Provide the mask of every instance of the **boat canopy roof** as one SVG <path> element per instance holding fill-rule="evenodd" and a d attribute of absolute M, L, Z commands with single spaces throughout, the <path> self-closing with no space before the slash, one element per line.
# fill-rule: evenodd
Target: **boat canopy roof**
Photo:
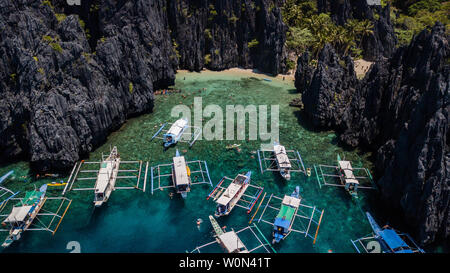
<path fill-rule="evenodd" d="M 285 195 L 283 199 L 282 204 L 295 208 L 298 208 L 300 205 L 301 199 L 291 196 Z"/>
<path fill-rule="evenodd" d="M 241 188 L 243 184 L 239 184 L 232 182 L 228 187 L 217 201 L 218 204 L 223 205 L 227 205 L 235 196 Z"/>
<path fill-rule="evenodd" d="M 276 159 L 280 168 L 291 168 L 291 164 L 287 155 L 286 150 L 284 146 L 277 144 L 279 145 L 274 145 L 274 152 L 276 156 Z"/>
<path fill-rule="evenodd" d="M 175 181 L 176 185 L 184 185 L 189 184 L 189 178 L 187 173 L 187 169 L 186 162 L 184 156 L 173 157 L 173 162 L 175 177 Z"/>
<path fill-rule="evenodd" d="M 234 231 L 230 231 L 222 234 L 218 236 L 219 240 L 221 241 L 223 246 L 225 247 L 227 251 L 231 253 L 234 252 L 239 249 L 244 248 L 245 248 L 245 246 L 237 235 Z"/>
<path fill-rule="evenodd" d="M 390 248 L 394 250 L 398 248 L 407 248 L 397 251 L 394 252 L 398 253 L 413 253 L 411 249 L 409 249 L 409 247 L 394 230 L 390 229 L 385 229 L 378 233 Z"/>
<path fill-rule="evenodd" d="M 343 170 L 345 177 L 346 184 L 347 183 L 359 184 L 358 180 L 356 180 L 356 178 L 353 173 L 353 169 L 350 161 L 338 161 L 340 169 Z"/>
<path fill-rule="evenodd" d="M 278 217 L 275 219 L 274 226 L 277 227 L 282 227 L 284 229 L 288 229 L 290 227 L 291 221 L 287 219 L 279 218 Z"/>
<path fill-rule="evenodd" d="M 277 215 L 276 219 L 276 223 L 278 218 L 279 220 L 280 223 L 281 224 L 277 226 L 283 226 L 282 222 L 285 221 L 284 220 L 287 221 L 289 226 L 290 223 L 295 214 L 296 209 L 293 207 L 283 204 L 282 204 L 280 209 Z M 283 220 L 283 221 L 280 221 L 281 220 Z"/>
<path fill-rule="evenodd" d="M 101 167 L 98 174 L 97 179 L 97 181 L 95 187 L 95 193 L 101 193 L 105 192 L 106 188 L 107 187 L 109 183 L 110 177 L 112 175 L 113 169 L 113 161 L 105 161 L 101 163 Z"/>
<path fill-rule="evenodd" d="M 187 125 L 188 123 L 187 119 L 180 119 L 173 123 L 172 125 L 167 133 L 168 134 L 170 134 L 174 136 L 178 136 Z"/>
<path fill-rule="evenodd" d="M 6 218 L 4 222 L 8 223 L 12 223 L 23 222 L 27 216 L 28 212 L 31 210 L 32 206 L 22 206 L 20 207 L 13 207 L 12 211 L 8 217 Z"/>

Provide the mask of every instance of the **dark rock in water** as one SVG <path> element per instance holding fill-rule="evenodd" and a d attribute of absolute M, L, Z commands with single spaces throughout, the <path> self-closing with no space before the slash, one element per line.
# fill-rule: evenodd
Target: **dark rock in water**
<path fill-rule="evenodd" d="M 331 45 L 326 44 L 320 53 L 317 66 L 310 83 L 306 90 L 302 92 L 302 99 L 305 111 L 310 118 L 314 126 L 323 127 L 335 127 L 340 124 L 341 118 L 359 83 L 355 74 L 353 61 L 348 56 L 341 59 L 336 53 Z"/>
<path fill-rule="evenodd" d="M 296 98 L 292 100 L 289 104 L 291 106 L 295 107 L 299 107 L 301 109 L 305 108 L 304 107 L 303 103 L 301 98 Z"/>
<path fill-rule="evenodd" d="M 286 38 L 285 34 L 287 28 L 282 21 L 280 9 L 276 1 L 269 0 L 259 1 L 242 0 L 230 1 L 226 0 L 208 1 L 193 1 L 183 0 L 181 1 L 169 1 L 168 8 L 169 22 L 173 38 L 180 56 L 180 66 L 192 70 L 198 71 L 204 68 L 215 70 L 221 70 L 238 66 L 246 68 L 256 68 L 261 71 L 273 74 L 283 73 L 287 71 L 285 63 L 287 57 L 284 46 Z"/>
<path fill-rule="evenodd" d="M 29 159 L 33 169 L 41 172 L 67 170 L 78 160 L 105 141 L 108 134 L 122 125 L 128 117 L 151 111 L 153 107 L 153 90 L 174 84 L 176 68 L 199 70 L 205 66 L 205 54 L 211 54 L 211 62 L 206 67 L 213 69 L 223 69 L 240 65 L 275 74 L 285 71 L 285 26 L 282 21 L 278 1 L 270 0 L 248 1 L 168 1 L 158 0 L 112 1 L 82 0 L 80 6 L 68 6 L 66 1 L 12 0 L 0 0 L 0 161 L 8 161 L 20 157 Z M 207 28 L 211 31 L 212 39 L 206 34 Z M 254 38 L 257 43 L 250 43 Z"/>
<path fill-rule="evenodd" d="M 390 59 L 379 61 L 373 65 L 366 76 L 352 92 L 342 91 L 340 87 L 354 85 L 354 79 L 336 66 L 335 58 L 321 58 L 312 83 L 303 95 L 303 100 L 307 114 L 317 124 L 336 129 L 340 134 L 340 140 L 350 146 L 362 146 L 377 152 L 376 168 L 379 179 L 378 183 L 384 205 L 403 216 L 411 231 L 421 244 L 425 244 L 444 239 L 448 240 L 450 233 L 450 161 L 449 136 L 450 66 L 448 62 L 450 48 L 444 26 L 438 22 L 431 31 L 425 30 L 415 37 L 409 46 L 399 48 Z M 330 98 L 344 93 L 348 105 L 341 104 L 342 110 L 332 106 Z M 325 73 L 323 66 L 333 66 L 333 73 Z M 325 53 L 333 51 L 324 48 Z"/>
<path fill-rule="evenodd" d="M 330 13 L 333 21 L 340 25 L 345 25 L 349 19 L 368 20 L 374 24 L 373 34 L 368 35 L 364 37 L 361 44 L 365 59 L 369 61 L 375 61 L 384 57 L 390 57 L 395 50 L 397 41 L 393 25 L 390 19 L 390 4 L 388 4 L 384 7 L 378 6 L 369 6 L 366 0 L 345 0 L 341 1 L 329 0 L 317 0 L 318 10 L 322 13 Z"/>

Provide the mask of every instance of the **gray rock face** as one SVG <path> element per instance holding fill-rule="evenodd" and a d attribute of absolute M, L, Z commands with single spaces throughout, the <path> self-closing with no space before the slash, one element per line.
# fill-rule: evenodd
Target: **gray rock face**
<path fill-rule="evenodd" d="M 340 124 L 342 116 L 358 85 L 359 84 L 355 74 L 353 61 L 348 56 L 341 59 L 335 52 L 331 45 L 326 44 L 319 55 L 318 63 L 309 85 L 302 93 L 302 99 L 305 111 L 311 120 L 313 125 L 319 127 L 336 127 Z M 303 77 L 307 79 L 301 84 L 305 85 L 309 78 L 311 67 L 307 67 Z M 295 74 L 299 86 L 301 82 L 301 71 Z"/>
<path fill-rule="evenodd" d="M 373 34 L 364 37 L 361 44 L 364 54 L 364 59 L 371 61 L 375 61 L 382 58 L 390 57 L 395 50 L 397 40 L 393 26 L 390 20 L 390 4 L 387 4 L 384 8 L 380 6 L 369 6 L 366 0 L 345 0 L 341 1 L 329 0 L 317 0 L 317 5 L 319 12 L 330 13 L 333 21 L 340 25 L 344 25 L 349 19 L 367 20 L 372 21 L 374 25 Z"/>
<path fill-rule="evenodd" d="M 345 73 L 345 69 L 337 67 L 334 58 L 328 59 L 320 58 L 318 67 L 314 73 L 314 80 L 303 95 L 303 101 L 307 114 L 315 123 L 338 131 L 342 142 L 353 147 L 360 146 L 376 151 L 377 157 L 376 163 L 377 173 L 380 178 L 378 183 L 384 205 L 392 211 L 403 216 L 413 234 L 421 244 L 427 244 L 437 240 L 448 239 L 450 234 L 450 181 L 449 177 L 450 163 L 449 135 L 450 67 L 448 63 L 450 48 L 443 24 L 437 23 L 432 31 L 425 30 L 415 37 L 409 46 L 398 49 L 391 59 L 379 61 L 373 65 L 366 76 L 359 84 L 355 84 L 354 77 Z M 345 103 L 335 107 L 330 98 L 339 94 L 345 94 Z M 341 86 L 356 86 L 351 92 L 343 92 Z M 333 66 L 332 73 L 326 73 L 323 68 L 327 65 Z"/>
<path fill-rule="evenodd" d="M 307 89 L 311 83 L 314 72 L 314 67 L 311 66 L 310 61 L 310 53 L 307 51 L 300 56 L 299 57 L 297 61 L 297 65 L 295 75 L 295 86 L 297 90 L 301 93 L 302 93 L 307 90 Z"/>
<path fill-rule="evenodd" d="M 168 7 L 169 21 L 173 39 L 177 44 L 180 57 L 180 66 L 192 70 L 198 71 L 205 67 L 214 70 L 221 70 L 238 66 L 246 68 L 256 68 L 262 71 L 274 74 L 286 72 L 286 54 L 284 46 L 286 29 L 281 17 L 281 12 L 277 2 L 272 0 L 260 0 L 256 1 L 244 0 L 191 1 L 184 0 L 180 1 L 169 1 Z M 252 44 L 251 41 L 257 41 L 257 44 Z"/>
<path fill-rule="evenodd" d="M 249 1 L 216 1 L 213 5 L 218 14 L 211 20 L 207 20 L 211 13 L 210 1 L 168 1 L 158 0 L 112 1 L 84 0 L 81 6 L 67 6 L 66 1 L 12 0 L 0 0 L 0 161 L 9 161 L 19 157 L 30 160 L 33 169 L 42 172 L 49 171 L 66 171 L 78 160 L 103 142 L 109 133 L 123 124 L 128 117 L 153 110 L 153 90 L 174 83 L 176 67 L 199 70 L 205 66 L 204 57 L 207 52 L 220 52 L 211 56 L 211 63 L 205 67 L 222 69 L 238 65 L 257 68 L 265 72 L 277 74 L 285 69 L 284 56 L 285 27 L 282 21 L 279 8 L 273 0 L 258 1 L 254 4 Z M 207 42 L 205 38 L 205 28 L 210 28 L 214 39 Z M 258 39 L 259 44 L 250 50 L 246 44 L 253 39 Z M 169 23 L 168 15 L 174 16 Z"/>

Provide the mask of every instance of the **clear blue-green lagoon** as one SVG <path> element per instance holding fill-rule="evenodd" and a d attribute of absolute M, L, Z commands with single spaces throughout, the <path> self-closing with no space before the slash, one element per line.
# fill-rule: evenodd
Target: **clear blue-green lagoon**
<path fill-rule="evenodd" d="M 370 154 L 345 150 L 337 145 L 337 138 L 334 132 L 319 132 L 309 129 L 300 116 L 298 108 L 288 106 L 289 102 L 297 96 L 292 80 L 268 77 L 264 75 L 232 72 L 209 72 L 193 73 L 181 71 L 177 74 L 175 89 L 182 89 L 181 93 L 156 96 L 154 112 L 131 119 L 118 130 L 109 136 L 106 143 L 91 153 L 87 161 L 98 161 L 103 153 L 108 154 L 110 146 L 117 146 L 123 160 L 140 160 L 150 162 L 150 166 L 171 162 L 177 148 L 189 160 L 207 160 L 211 178 L 214 185 L 224 176 L 234 178 L 237 174 L 252 170 L 252 184 L 263 186 L 268 198 L 271 193 L 281 197 L 292 192 L 298 184 L 301 188 L 302 202 L 325 210 L 316 243 L 300 234 L 293 233 L 284 241 L 274 247 L 279 252 L 312 253 L 343 252 L 355 252 L 350 241 L 370 233 L 371 229 L 363 212 L 371 209 L 370 202 L 376 192 L 360 190 L 358 201 L 353 200 L 342 188 L 328 187 L 319 188 L 313 169 L 311 178 L 296 172 L 290 181 L 283 181 L 278 174 L 268 172 L 260 173 L 255 151 L 259 149 L 261 141 L 222 140 L 199 140 L 190 149 L 186 143 L 180 143 L 164 152 L 161 140 L 149 141 L 160 124 L 177 120 L 169 116 L 173 106 L 181 104 L 192 106 L 195 97 L 202 97 L 204 107 L 209 104 L 216 104 L 225 109 L 225 105 L 280 105 L 280 140 L 287 148 L 299 151 L 307 168 L 312 168 L 314 164 L 335 164 L 337 153 L 352 161 L 353 167 L 363 166 L 372 170 L 372 164 L 369 160 Z M 66 247 L 69 241 L 79 241 L 82 252 L 185 252 L 213 240 L 212 234 L 213 230 L 207 217 L 215 212 L 215 204 L 211 199 L 207 201 L 206 197 L 212 188 L 208 185 L 194 185 L 185 201 L 179 196 L 169 197 L 171 190 L 157 191 L 152 195 L 150 189 L 150 177 L 145 192 L 137 190 L 115 190 L 105 207 L 93 210 L 93 191 L 72 191 L 65 195 L 73 201 L 58 231 L 54 236 L 46 232 L 26 232 L 20 240 L 2 252 L 70 252 Z M 68 178 L 31 180 L 27 162 L 20 162 L 0 167 L 0 176 L 13 168 L 15 174 L 2 185 L 15 191 L 32 189 L 46 183 Z M 250 214 L 240 208 L 235 208 L 230 215 L 218 219 L 219 225 L 237 230 L 247 226 L 256 206 Z M 256 240 L 246 231 L 241 238 L 250 249 Z M 259 227 L 270 241 L 272 226 L 259 222 Z M 49 195 L 59 195 L 63 187 L 51 187 Z M 226 149 L 226 145 L 240 143 L 240 151 Z M 222 252 L 219 246 L 210 246 L 204 252 Z M 198 218 L 204 219 L 199 229 L 196 223 Z M 121 181 L 122 185 L 133 182 Z M 271 83 L 262 79 L 271 78 Z"/>

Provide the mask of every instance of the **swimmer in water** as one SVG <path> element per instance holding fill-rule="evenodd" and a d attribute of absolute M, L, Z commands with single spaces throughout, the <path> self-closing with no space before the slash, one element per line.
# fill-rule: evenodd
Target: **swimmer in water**
<path fill-rule="evenodd" d="M 197 222 L 197 227 L 200 231 L 201 223 L 204 221 L 200 218 L 198 218 L 196 224 Z"/>
<path fill-rule="evenodd" d="M 171 192 L 170 191 L 169 195 L 172 200 L 173 197 L 173 193 Z"/>

